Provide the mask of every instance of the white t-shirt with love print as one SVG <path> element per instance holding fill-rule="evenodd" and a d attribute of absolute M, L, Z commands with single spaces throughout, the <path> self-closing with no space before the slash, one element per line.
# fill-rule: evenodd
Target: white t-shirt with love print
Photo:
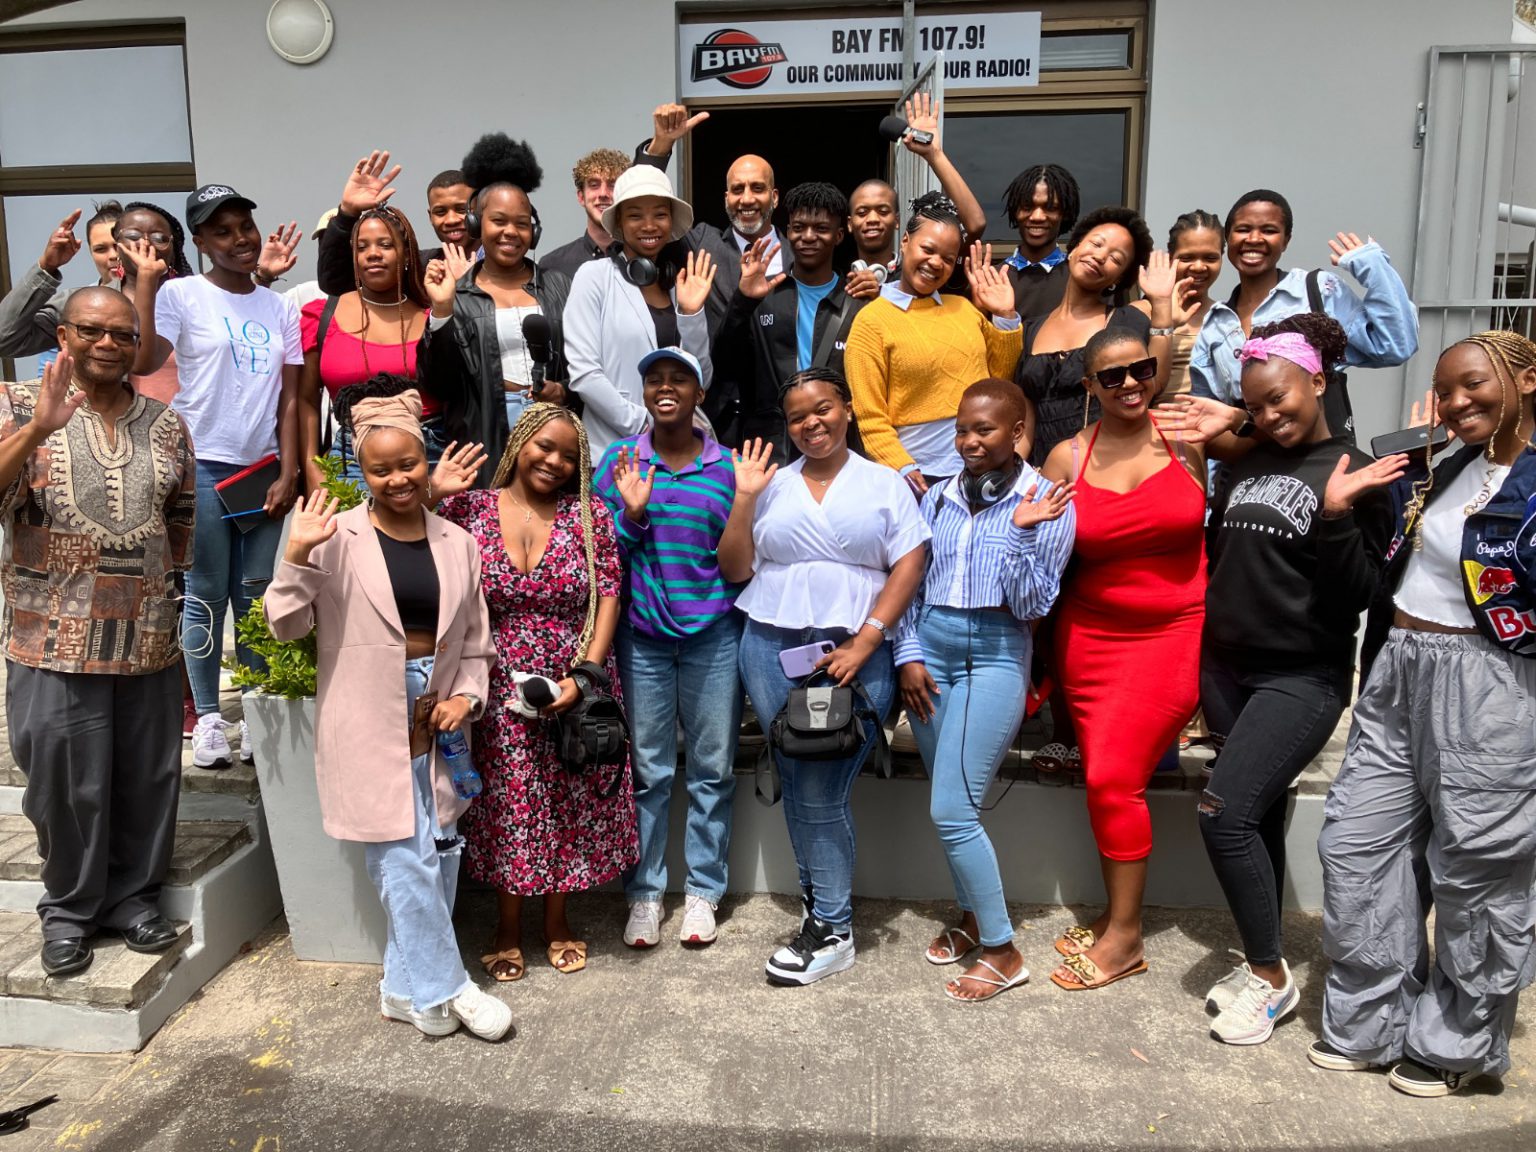
<path fill-rule="evenodd" d="M 197 459 L 246 466 L 278 451 L 276 416 L 284 365 L 303 365 L 298 306 L 281 295 L 259 286 L 244 294 L 226 292 L 201 275 L 170 280 L 157 293 L 155 315 L 156 333 L 174 346 L 179 383 L 173 406 L 186 422 Z"/>

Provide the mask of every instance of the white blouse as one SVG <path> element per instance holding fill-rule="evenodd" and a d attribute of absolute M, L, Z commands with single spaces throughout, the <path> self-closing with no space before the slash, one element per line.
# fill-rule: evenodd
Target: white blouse
<path fill-rule="evenodd" d="M 1463 589 L 1462 546 L 1467 507 L 1480 497 L 1485 487 L 1496 495 L 1509 474 L 1510 466 L 1491 466 L 1483 459 L 1468 464 L 1446 487 L 1422 515 L 1422 548 L 1411 551 L 1404 574 L 1393 599 L 1396 607 L 1414 618 L 1450 627 L 1473 628 L 1475 623 Z"/>
<path fill-rule="evenodd" d="M 853 454 L 830 483 L 820 505 L 813 498 L 802 475 L 804 458 L 780 469 L 758 500 L 753 528 L 754 575 L 736 604 L 755 622 L 787 629 L 814 627 L 857 631 L 868 617 L 893 565 L 931 537 L 909 485 L 892 469 Z"/>

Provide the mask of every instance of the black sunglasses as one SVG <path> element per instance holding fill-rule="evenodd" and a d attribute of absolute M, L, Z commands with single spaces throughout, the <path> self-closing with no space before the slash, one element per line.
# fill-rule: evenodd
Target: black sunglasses
<path fill-rule="evenodd" d="M 1125 382 L 1128 375 L 1137 382 L 1145 382 L 1154 378 L 1157 372 L 1158 362 L 1156 357 L 1149 357 L 1126 365 L 1112 367 L 1095 372 L 1092 376 L 1100 386 L 1106 389 L 1120 388 Z"/>

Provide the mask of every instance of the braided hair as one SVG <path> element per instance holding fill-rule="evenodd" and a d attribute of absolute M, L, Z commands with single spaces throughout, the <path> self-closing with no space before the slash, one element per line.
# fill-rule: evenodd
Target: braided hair
<path fill-rule="evenodd" d="M 430 301 L 426 294 L 422 261 L 413 228 L 403 213 L 388 204 L 366 209 L 359 217 L 350 235 L 353 248 L 354 282 L 362 315 L 362 326 L 358 339 L 361 346 L 365 370 L 371 371 L 368 361 L 368 333 L 372 314 L 362 293 L 362 281 L 357 259 L 356 238 L 364 222 L 374 220 L 381 221 L 390 233 L 399 255 L 397 287 L 399 298 L 397 309 L 401 365 L 409 364 L 409 324 L 405 316 L 404 303 L 409 300 L 424 310 L 430 309 Z"/>
<path fill-rule="evenodd" d="M 1494 434 L 1490 436 L 1486 451 L 1490 463 L 1494 458 L 1494 439 L 1506 418 L 1509 394 L 1516 391 L 1516 376 L 1536 367 L 1536 342 L 1520 334 L 1505 330 L 1489 330 L 1474 334 L 1452 344 L 1440 354 L 1442 358 L 1455 347 L 1471 344 L 1482 350 L 1487 357 L 1501 386 L 1500 411 Z M 1422 549 L 1423 508 L 1433 487 L 1433 436 L 1427 439 L 1425 454 L 1426 476 L 1413 484 L 1412 494 L 1405 510 L 1405 522 L 1412 525 L 1414 549 Z M 1436 418 L 1437 411 L 1431 414 L 1431 429 Z"/>
<path fill-rule="evenodd" d="M 180 277 L 189 277 L 195 274 L 185 253 L 185 230 L 174 214 L 153 203 L 141 201 L 132 201 L 122 207 L 120 214 L 114 221 L 114 238 L 121 217 L 135 211 L 148 211 L 160 216 L 166 223 L 172 238 L 172 252 L 169 268 L 174 275 Z"/>
<path fill-rule="evenodd" d="M 789 189 L 784 200 L 786 218 L 791 217 L 797 212 L 826 213 L 838 227 L 844 226 L 849 210 L 848 199 L 836 186 L 826 182 L 814 181 L 799 184 Z"/>
<path fill-rule="evenodd" d="M 1133 239 L 1134 256 L 1112 289 L 1118 297 L 1135 284 L 1140 270 L 1146 266 L 1155 247 L 1155 242 L 1143 217 L 1131 208 L 1122 206 L 1103 206 L 1092 211 L 1080 219 L 1073 228 L 1064 247 L 1069 254 L 1093 229 L 1106 224 L 1116 224 L 1125 229 Z"/>
<path fill-rule="evenodd" d="M 924 221 L 932 221 L 954 227 L 959 234 L 962 250 L 968 237 L 954 202 L 942 192 L 930 191 L 919 196 L 909 203 L 910 215 L 905 228 L 905 235 L 909 236 L 915 233 Z"/>
<path fill-rule="evenodd" d="M 858 425 L 856 413 L 852 411 L 853 400 L 850 386 L 842 374 L 828 367 L 812 367 L 797 372 L 790 376 L 779 389 L 778 396 L 779 406 L 782 412 L 788 394 L 791 390 L 813 383 L 825 383 L 831 385 L 841 401 L 850 408 L 850 413 L 846 439 L 848 449 L 859 456 L 868 458 Z"/>
<path fill-rule="evenodd" d="M 1056 164 L 1038 164 L 1025 169 L 1008 186 L 1004 193 L 1003 200 L 1007 227 L 1017 228 L 1020 211 L 1026 212 L 1032 207 L 1036 189 L 1042 183 L 1047 188 L 1047 207 L 1058 209 L 1062 213 L 1061 231 L 1070 231 L 1076 223 L 1080 212 L 1080 191 L 1076 180 L 1066 168 Z"/>
<path fill-rule="evenodd" d="M 1179 215 L 1169 232 L 1167 249 L 1170 254 L 1174 253 L 1181 237 L 1190 232 L 1203 229 L 1212 230 L 1218 234 L 1220 247 L 1224 250 L 1226 237 L 1222 220 L 1214 214 L 1203 209 L 1196 209 Z"/>
<path fill-rule="evenodd" d="M 597 577 L 595 529 L 593 521 L 591 484 L 592 468 L 589 443 L 584 424 L 576 414 L 561 405 L 537 401 L 528 406 L 510 432 L 506 447 L 490 485 L 497 489 L 508 487 L 515 473 L 517 459 L 523 449 L 541 429 L 554 420 L 564 420 L 575 429 L 579 448 L 579 458 L 575 476 L 589 590 L 587 613 L 578 646 L 578 657 L 583 660 L 595 630 L 599 596 Z"/>

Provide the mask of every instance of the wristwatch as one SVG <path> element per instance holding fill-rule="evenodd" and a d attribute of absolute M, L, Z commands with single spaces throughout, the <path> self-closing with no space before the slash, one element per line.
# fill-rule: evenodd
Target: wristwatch
<path fill-rule="evenodd" d="M 863 624 L 874 627 L 881 633 L 883 640 L 889 640 L 890 634 L 887 625 L 876 617 L 870 616 Z"/>
<path fill-rule="evenodd" d="M 1253 436 L 1256 426 L 1251 415 L 1247 415 L 1242 423 L 1237 429 L 1233 430 L 1233 435 L 1239 438 L 1249 438 Z"/>
<path fill-rule="evenodd" d="M 483 702 L 477 695 L 467 692 L 461 692 L 456 694 L 467 700 L 470 706 L 469 718 L 473 720 L 478 720 L 481 716 L 483 712 Z"/>

